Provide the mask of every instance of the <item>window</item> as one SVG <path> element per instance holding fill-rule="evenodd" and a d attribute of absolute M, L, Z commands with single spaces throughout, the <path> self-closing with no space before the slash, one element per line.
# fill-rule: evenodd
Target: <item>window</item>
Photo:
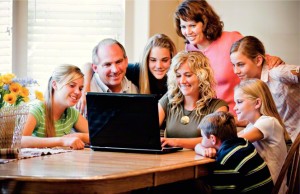
<path fill-rule="evenodd" d="M 124 1 L 120 0 L 35 0 L 29 0 L 28 7 L 28 54 L 27 58 L 28 62 L 27 66 L 28 76 L 37 79 L 41 85 L 45 88 L 49 77 L 54 67 L 60 64 L 73 64 L 81 67 L 85 62 L 91 62 L 91 55 L 93 47 L 104 38 L 114 38 L 124 43 Z"/>
<path fill-rule="evenodd" d="M 0 72 L 14 72 L 20 77 L 28 76 L 37 80 L 40 85 L 40 90 L 44 90 L 53 70 L 57 65 L 64 64 L 72 64 L 81 67 L 87 62 L 91 62 L 91 55 L 93 47 L 104 38 L 114 38 L 124 44 L 125 0 L 32 0 L 24 1 L 0 0 Z M 12 32 L 11 25 L 15 25 Z"/>
<path fill-rule="evenodd" d="M 0 48 L 0 73 L 11 72 L 12 72 L 12 21 L 12 0 L 0 0 L 0 43 L 1 41 Z"/>

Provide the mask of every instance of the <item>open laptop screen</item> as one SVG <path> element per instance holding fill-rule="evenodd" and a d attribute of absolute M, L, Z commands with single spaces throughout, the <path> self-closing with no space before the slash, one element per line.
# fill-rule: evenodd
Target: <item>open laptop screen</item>
<path fill-rule="evenodd" d="M 87 109 L 91 146 L 100 147 L 114 147 L 127 148 L 150 149 L 161 149 L 159 124 L 158 113 L 158 99 L 156 95 L 135 94 L 113 93 L 101 93 L 89 92 L 87 95 Z"/>

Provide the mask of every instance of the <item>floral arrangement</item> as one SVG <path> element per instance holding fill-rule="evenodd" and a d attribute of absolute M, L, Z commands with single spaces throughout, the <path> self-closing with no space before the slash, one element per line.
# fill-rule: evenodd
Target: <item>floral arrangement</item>
<path fill-rule="evenodd" d="M 30 86 L 37 85 L 36 81 L 30 78 L 21 79 L 17 78 L 14 74 L 9 73 L 1 75 L 0 73 L 0 109 L 5 106 L 17 106 L 23 102 L 25 102 L 25 103 L 30 101 L 30 90 L 26 87 Z M 39 100 L 44 101 L 43 95 L 40 91 L 35 91 L 35 98 Z"/>

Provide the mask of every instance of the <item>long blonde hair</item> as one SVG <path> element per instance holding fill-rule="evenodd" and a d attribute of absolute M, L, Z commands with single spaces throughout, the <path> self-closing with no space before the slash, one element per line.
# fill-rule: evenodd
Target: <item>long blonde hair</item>
<path fill-rule="evenodd" d="M 211 99 L 216 97 L 216 93 L 214 88 L 215 86 L 215 81 L 213 71 L 211 68 L 208 58 L 200 52 L 194 51 L 180 51 L 177 55 L 173 57 L 171 65 L 168 74 L 168 95 L 169 101 L 172 105 L 172 109 L 176 109 L 176 111 L 180 111 L 177 109 L 184 100 L 184 96 L 178 86 L 176 78 L 176 73 L 177 71 L 183 63 L 187 63 L 191 70 L 197 77 L 199 81 L 199 93 L 200 99 L 196 102 L 196 106 L 195 110 L 197 115 L 201 115 L 202 109 L 206 108 L 207 104 L 211 101 Z"/>
<path fill-rule="evenodd" d="M 48 85 L 47 89 L 45 93 L 45 133 L 46 137 L 56 137 L 55 128 L 53 114 L 53 106 L 52 108 L 54 91 L 53 85 L 52 85 L 54 80 L 55 81 L 63 86 L 77 79 L 85 77 L 84 76 L 84 75 L 78 67 L 73 65 L 64 64 L 64 65 L 57 66 L 53 72 L 51 77 L 49 78 Z"/>
<path fill-rule="evenodd" d="M 285 140 L 289 140 L 290 138 L 285 128 L 284 122 L 282 120 L 278 112 L 274 101 L 271 93 L 266 83 L 259 79 L 254 78 L 252 79 L 247 79 L 240 82 L 240 84 L 235 87 L 235 93 L 238 89 L 239 90 L 244 94 L 246 95 L 248 99 L 253 100 L 259 98 L 261 101 L 260 113 L 263 115 L 268 116 L 275 117 L 279 122 L 283 128 L 284 130 L 284 134 Z"/>
<path fill-rule="evenodd" d="M 139 85 L 140 93 L 145 94 L 150 94 L 150 90 L 149 75 L 149 56 L 151 51 L 153 47 L 165 48 L 169 50 L 171 59 L 177 52 L 176 48 L 173 42 L 169 37 L 164 34 L 154 34 L 148 41 L 144 49 L 144 50 L 140 64 L 139 81 Z"/>

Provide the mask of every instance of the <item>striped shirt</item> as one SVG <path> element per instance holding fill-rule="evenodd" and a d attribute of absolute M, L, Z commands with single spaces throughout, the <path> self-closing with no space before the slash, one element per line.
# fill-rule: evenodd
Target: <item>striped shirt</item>
<path fill-rule="evenodd" d="M 272 179 L 268 167 L 264 161 L 257 152 L 253 145 L 245 139 L 239 138 L 224 141 L 218 151 L 215 165 L 213 171 L 209 177 L 209 182 L 212 187 L 214 193 L 221 193 L 223 194 L 228 193 L 232 194 L 237 193 L 256 193 L 254 194 L 262 193 L 266 194 L 271 193 L 273 186 Z"/>
<path fill-rule="evenodd" d="M 56 137 L 60 137 L 71 133 L 71 129 L 73 128 L 77 121 L 79 117 L 79 113 L 75 108 L 71 107 L 70 107 L 65 110 L 65 111 L 61 118 L 54 123 L 55 127 Z M 39 101 L 34 101 L 30 103 L 30 114 L 32 114 L 36 120 L 36 125 L 34 130 L 32 136 L 39 137 L 45 137 L 45 105 L 43 102 Z"/>

